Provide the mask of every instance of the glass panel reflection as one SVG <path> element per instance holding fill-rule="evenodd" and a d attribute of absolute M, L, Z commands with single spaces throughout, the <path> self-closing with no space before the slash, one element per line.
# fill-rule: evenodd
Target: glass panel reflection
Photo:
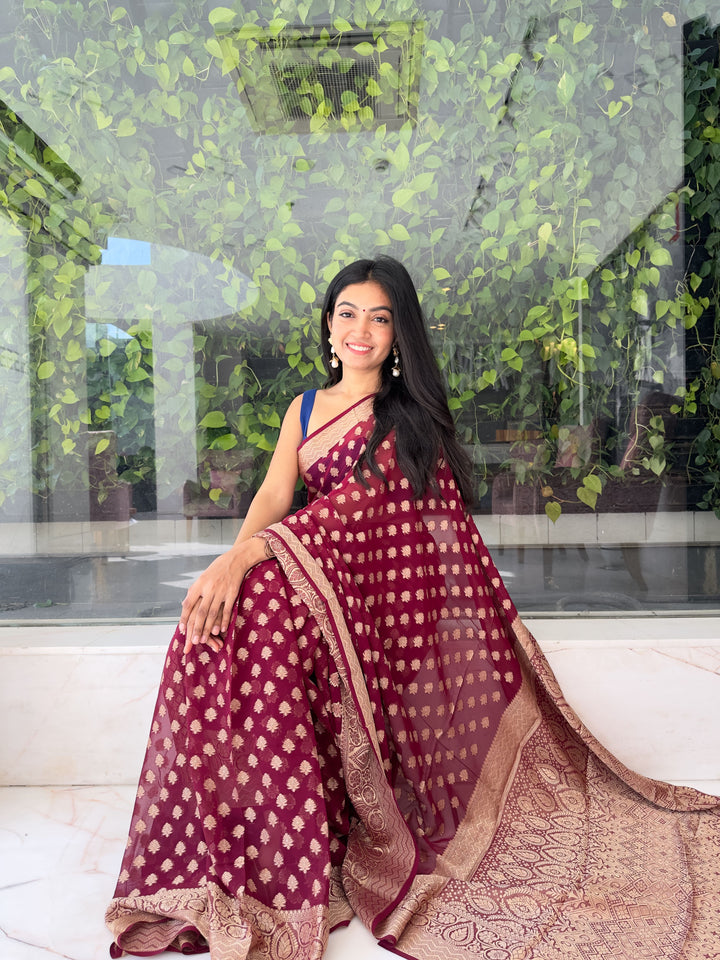
<path fill-rule="evenodd" d="M 128 2 L 119 8 L 58 2 L 52 16 L 35 7 L 0 14 L 7 55 L 0 73 L 0 393 L 4 415 L 0 432 L 0 617 L 11 618 L 172 616 L 194 572 L 232 539 L 271 456 L 283 412 L 293 395 L 324 380 L 318 341 L 319 297 L 336 269 L 359 256 L 389 253 L 404 261 L 417 281 L 462 435 L 477 465 L 477 516 L 524 610 L 717 608 L 716 554 L 720 524 L 720 371 L 716 327 L 720 160 L 717 154 L 719 4 L 624 4 L 601 0 L 567 8 L 534 3 L 402 4 L 245 3 L 232 8 L 191 0 Z"/>

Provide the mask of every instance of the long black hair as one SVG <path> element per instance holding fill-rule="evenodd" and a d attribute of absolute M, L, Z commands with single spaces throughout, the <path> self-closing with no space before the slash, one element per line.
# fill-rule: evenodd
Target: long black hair
<path fill-rule="evenodd" d="M 375 457 L 379 445 L 391 430 L 395 429 L 398 464 L 411 485 L 414 497 L 420 498 L 428 488 L 435 490 L 437 461 L 441 453 L 450 466 L 465 503 L 470 506 L 474 498 L 472 463 L 458 439 L 441 376 L 429 342 L 425 320 L 412 279 L 404 266 L 398 260 L 386 256 L 371 260 L 358 260 L 341 269 L 329 285 L 322 308 L 321 333 L 322 353 L 329 373 L 328 386 L 341 380 L 341 369 L 331 367 L 328 321 L 332 317 L 339 294 L 348 286 L 373 280 L 382 287 L 389 298 L 392 309 L 395 339 L 400 355 L 401 377 L 392 377 L 394 358 L 392 351 L 384 362 L 381 371 L 381 385 L 374 401 L 375 425 L 358 468 L 365 462 L 376 475 L 381 475 Z"/>

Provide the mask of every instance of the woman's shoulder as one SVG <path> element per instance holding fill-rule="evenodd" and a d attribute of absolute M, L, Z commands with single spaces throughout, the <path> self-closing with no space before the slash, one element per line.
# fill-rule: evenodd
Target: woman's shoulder
<path fill-rule="evenodd" d="M 315 404 L 316 395 L 322 393 L 321 389 L 313 388 L 296 395 L 289 405 L 284 417 L 284 421 L 288 426 L 300 424 L 304 435 L 306 431 L 309 418 Z"/>
<path fill-rule="evenodd" d="M 316 391 L 311 389 L 298 394 L 294 397 L 288 406 L 287 413 L 299 411 L 302 406 L 308 402 L 309 402 L 310 398 L 314 398 Z"/>

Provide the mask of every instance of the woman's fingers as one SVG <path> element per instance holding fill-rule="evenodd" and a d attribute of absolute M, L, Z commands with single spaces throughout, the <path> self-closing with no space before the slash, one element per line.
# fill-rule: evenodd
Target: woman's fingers
<path fill-rule="evenodd" d="M 219 652 L 223 645 L 224 641 L 223 637 L 224 631 L 221 629 L 220 610 L 216 617 L 214 625 L 210 629 L 206 637 L 203 636 L 198 622 L 193 616 L 189 619 L 188 624 L 190 631 L 186 637 L 184 648 L 185 655 L 196 645 L 201 642 L 205 642 L 215 652 Z M 206 625 L 212 621 L 210 613 L 206 618 Z"/>
<path fill-rule="evenodd" d="M 221 608 L 223 603 L 222 598 L 215 594 L 210 600 L 207 605 L 201 603 L 199 614 L 203 619 L 201 624 L 196 625 L 195 636 L 199 636 L 199 641 L 205 643 L 209 641 L 211 637 L 211 631 L 219 617 Z"/>
<path fill-rule="evenodd" d="M 195 594 L 195 590 L 197 583 L 191 586 L 182 602 L 181 609 L 181 616 L 179 620 L 178 627 L 182 635 L 188 635 L 188 621 L 196 602 L 197 598 Z"/>
<path fill-rule="evenodd" d="M 232 595 L 232 597 L 229 592 L 226 595 L 222 611 L 222 618 L 219 627 L 219 633 L 224 637 L 229 628 L 231 618 L 236 599 L 236 595 Z"/>
<path fill-rule="evenodd" d="M 178 630 L 185 636 L 184 648 L 186 655 L 193 646 L 203 642 L 216 651 L 222 648 L 224 636 L 227 632 L 238 591 L 248 569 L 265 558 L 263 541 L 253 539 L 217 558 L 189 589 L 183 602 Z"/>
<path fill-rule="evenodd" d="M 203 641 L 203 633 L 206 617 L 206 608 L 203 603 L 203 598 L 199 598 L 195 606 L 187 619 L 187 629 L 185 645 L 184 649 L 186 653 Z"/>
<path fill-rule="evenodd" d="M 185 654 L 195 645 L 206 642 L 215 652 L 222 647 L 222 636 L 227 630 L 237 590 L 234 585 L 227 588 L 224 594 L 217 592 L 209 596 L 195 592 L 192 587 L 183 603 L 183 611 L 179 626 L 186 639 L 184 648 Z"/>

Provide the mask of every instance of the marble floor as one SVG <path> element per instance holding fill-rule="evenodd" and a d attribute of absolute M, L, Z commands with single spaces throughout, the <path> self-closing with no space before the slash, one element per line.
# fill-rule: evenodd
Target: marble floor
<path fill-rule="evenodd" d="M 103 922 L 104 909 L 112 894 L 124 845 L 134 794 L 134 787 L 87 786 L 83 787 L 0 787 L 0 960 L 107 960 L 110 939 Z M 390 956 L 356 920 L 349 927 L 332 933 L 325 960 L 384 960 Z M 161 957 L 178 958 L 178 954 L 163 953 Z"/>
<path fill-rule="evenodd" d="M 45 637 L 46 646 L 37 649 L 20 631 L 0 630 L 0 701 L 11 736 L 0 737 L 0 783 L 33 784 L 37 786 L 0 786 L 0 960 L 100 960 L 108 957 L 109 937 L 103 923 L 104 910 L 114 888 L 129 823 L 137 777 L 164 649 L 158 641 L 168 628 L 160 623 L 155 631 L 119 625 L 59 628 Z M 621 760 L 646 775 L 689 784 L 720 796 L 720 740 L 712 734 L 720 727 L 720 618 L 661 619 L 657 617 L 625 620 L 538 620 L 528 624 L 538 637 L 565 692 L 586 723 Z M 389 956 L 356 920 L 348 928 L 332 934 L 325 960 L 380 960 Z"/>
<path fill-rule="evenodd" d="M 113 890 L 124 843 L 134 792 L 134 787 L 87 786 L 83 787 L 0 787 L 0 959 L 5 960 L 51 960 L 56 957 L 71 960 L 104 960 L 108 957 L 109 937 L 103 923 L 103 912 Z M 381 960 L 391 955 L 377 945 L 370 934 L 355 920 L 349 927 L 332 933 L 325 960 Z M 720 781 L 694 784 L 715 793 L 720 793 Z M 165 952 L 161 957 L 178 957 Z"/>

